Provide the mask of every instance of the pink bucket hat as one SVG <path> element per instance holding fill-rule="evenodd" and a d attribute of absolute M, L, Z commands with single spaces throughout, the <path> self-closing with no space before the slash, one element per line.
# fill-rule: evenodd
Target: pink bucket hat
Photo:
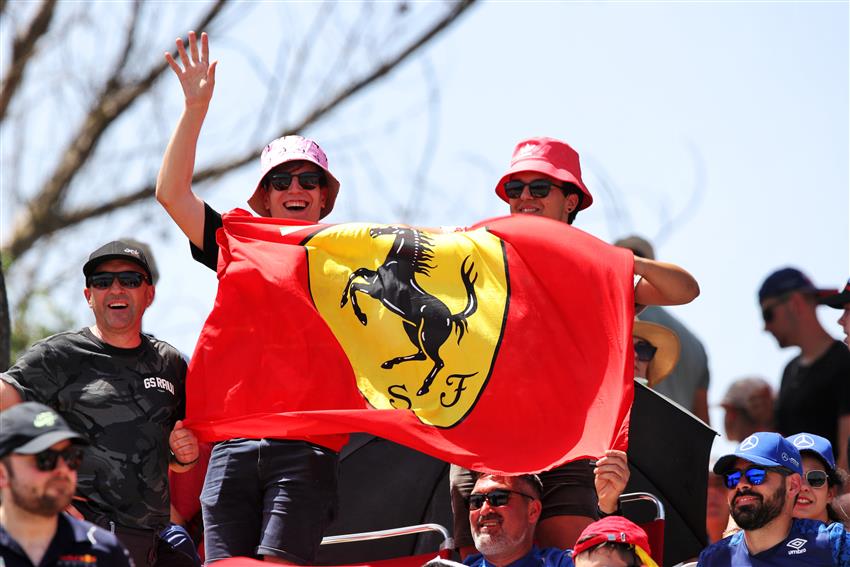
<path fill-rule="evenodd" d="M 556 139 L 545 137 L 536 137 L 523 140 L 518 143 L 513 153 L 509 170 L 500 179 L 495 189 L 497 195 L 504 201 L 509 202 L 503 185 L 512 174 L 523 172 L 539 172 L 560 181 L 575 184 L 583 194 L 583 198 L 578 210 L 585 209 L 592 204 L 593 198 L 582 180 L 580 162 L 578 153 L 566 143 Z"/>
<path fill-rule="evenodd" d="M 298 135 L 289 135 L 274 140 L 265 147 L 260 157 L 261 165 L 260 179 L 252 195 L 248 200 L 249 206 L 259 215 L 269 217 L 270 213 L 263 205 L 263 194 L 262 179 L 274 168 L 285 163 L 298 160 L 311 162 L 321 168 L 326 174 L 328 191 L 325 205 L 321 211 L 320 218 L 324 218 L 332 211 L 339 189 L 340 184 L 328 168 L 327 156 L 316 142 Z"/>

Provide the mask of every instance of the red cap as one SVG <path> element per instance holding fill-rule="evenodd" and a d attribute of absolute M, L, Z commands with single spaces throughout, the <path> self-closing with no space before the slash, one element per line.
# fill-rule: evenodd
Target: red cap
<path fill-rule="evenodd" d="M 524 172 L 539 172 L 559 181 L 571 183 L 579 187 L 583 195 L 582 201 L 578 208 L 579 211 L 592 205 L 593 198 L 582 180 L 579 154 L 566 143 L 556 139 L 545 137 L 536 137 L 523 140 L 518 143 L 513 153 L 509 170 L 502 176 L 496 187 L 496 193 L 502 200 L 509 202 L 503 185 L 512 174 Z"/>
<path fill-rule="evenodd" d="M 633 545 L 640 559 L 647 565 L 656 565 L 649 555 L 651 551 L 646 532 L 636 524 L 621 516 L 608 516 L 589 525 L 580 535 L 573 550 L 573 557 L 602 543 L 612 542 Z"/>

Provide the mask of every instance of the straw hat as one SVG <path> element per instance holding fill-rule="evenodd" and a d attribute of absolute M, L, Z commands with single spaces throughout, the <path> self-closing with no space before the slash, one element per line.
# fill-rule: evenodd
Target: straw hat
<path fill-rule="evenodd" d="M 678 337 L 673 331 L 666 327 L 652 322 L 642 321 L 635 319 L 633 329 L 633 336 L 645 340 L 657 348 L 654 358 L 649 363 L 647 379 L 651 388 L 664 380 L 673 370 L 680 356 L 680 342 Z"/>

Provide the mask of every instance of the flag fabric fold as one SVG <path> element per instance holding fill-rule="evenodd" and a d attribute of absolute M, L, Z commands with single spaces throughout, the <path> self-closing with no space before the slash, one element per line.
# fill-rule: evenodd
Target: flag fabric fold
<path fill-rule="evenodd" d="M 256 218 L 238 209 L 227 214 L 217 236 L 221 248 L 218 293 L 191 360 L 187 385 L 187 424 L 206 442 L 238 437 L 303 439 L 338 450 L 351 432 L 368 432 L 470 469 L 513 474 L 540 471 L 581 457 L 597 458 L 609 447 L 625 449 L 633 388 L 631 324 L 634 316 L 632 255 L 565 224 L 524 215 L 492 219 L 449 234 L 399 225 L 364 224 L 308 225 L 278 219 Z"/>

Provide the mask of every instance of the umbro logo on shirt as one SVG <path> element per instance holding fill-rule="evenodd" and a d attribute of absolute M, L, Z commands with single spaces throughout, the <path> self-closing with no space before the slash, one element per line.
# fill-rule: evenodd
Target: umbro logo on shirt
<path fill-rule="evenodd" d="M 788 549 L 788 555 L 796 555 L 806 553 L 807 550 L 803 547 L 807 544 L 807 540 L 802 538 L 795 538 L 787 543 L 786 546 L 792 549 Z"/>

